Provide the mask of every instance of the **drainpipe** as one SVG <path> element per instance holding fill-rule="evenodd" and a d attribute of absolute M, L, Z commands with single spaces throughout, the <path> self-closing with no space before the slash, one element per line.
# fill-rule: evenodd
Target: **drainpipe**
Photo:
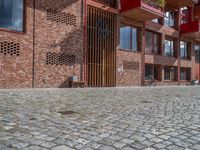
<path fill-rule="evenodd" d="M 84 67 L 82 75 L 83 75 L 83 79 L 86 83 L 87 81 L 87 0 L 84 0 L 83 5 L 83 14 L 84 12 L 83 19 L 83 27 L 84 31 L 83 32 L 83 39 L 84 53 L 83 59 L 84 61 Z"/>
<path fill-rule="evenodd" d="M 36 87 L 35 86 L 35 0 L 33 2 L 33 50 L 32 65 L 32 88 Z"/>
<path fill-rule="evenodd" d="M 178 40 L 178 78 L 177 76 L 178 81 L 177 84 L 180 85 L 180 74 L 181 62 L 180 58 L 181 60 L 180 55 L 180 48 L 181 34 L 180 26 L 181 24 L 181 11 L 179 7 L 178 12 L 178 17 L 179 15 L 178 20 L 178 31 L 179 35 Z"/>

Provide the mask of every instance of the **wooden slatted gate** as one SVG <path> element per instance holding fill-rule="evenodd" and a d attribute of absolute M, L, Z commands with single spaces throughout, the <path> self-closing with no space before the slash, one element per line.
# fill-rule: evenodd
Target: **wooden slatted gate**
<path fill-rule="evenodd" d="M 87 62 L 88 70 L 87 76 L 88 78 L 88 86 L 93 87 L 110 87 L 115 86 L 116 80 L 116 15 L 107 11 L 90 6 L 88 6 L 87 15 L 88 16 L 87 21 L 88 44 Z"/>

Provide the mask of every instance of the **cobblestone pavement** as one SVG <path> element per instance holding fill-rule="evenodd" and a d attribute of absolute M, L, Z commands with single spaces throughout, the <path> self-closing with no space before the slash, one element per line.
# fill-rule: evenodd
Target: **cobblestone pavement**
<path fill-rule="evenodd" d="M 190 150 L 200 150 L 200 87 L 191 87 L 160 87 L 144 88 L 140 87 L 132 88 L 112 88 L 90 89 L 44 89 L 4 90 L 0 90 L 0 150 L 70 150 L 74 149 L 89 150 L 97 149 L 98 150 L 141 150 L 180 150 L 185 149 Z M 63 112 L 63 115 L 57 112 Z"/>

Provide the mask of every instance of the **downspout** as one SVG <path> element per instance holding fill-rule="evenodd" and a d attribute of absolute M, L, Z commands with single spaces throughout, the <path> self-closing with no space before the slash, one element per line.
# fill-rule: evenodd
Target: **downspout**
<path fill-rule="evenodd" d="M 83 5 L 83 14 L 84 12 L 83 19 L 83 39 L 84 53 L 83 59 L 84 61 L 83 78 L 83 81 L 85 81 L 87 85 L 87 0 L 84 0 Z"/>
<path fill-rule="evenodd" d="M 180 49 L 181 35 L 180 24 L 181 26 L 181 11 L 179 7 L 178 12 L 178 31 L 179 35 L 178 40 L 178 72 L 177 70 L 178 74 L 177 72 L 178 75 L 177 80 L 178 78 L 177 84 L 180 85 L 181 84 L 180 81 L 180 74 L 181 62 L 180 58 L 181 60 L 180 55 Z"/>
<path fill-rule="evenodd" d="M 34 0 L 33 5 L 33 50 L 32 65 L 32 88 L 36 87 L 35 86 L 35 0 Z"/>

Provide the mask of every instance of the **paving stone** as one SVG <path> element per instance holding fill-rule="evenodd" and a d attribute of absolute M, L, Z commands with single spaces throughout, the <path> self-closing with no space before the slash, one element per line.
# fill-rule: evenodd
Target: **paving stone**
<path fill-rule="evenodd" d="M 48 150 L 48 149 L 38 146 L 27 146 L 27 147 L 20 149 L 23 150 Z"/>
<path fill-rule="evenodd" d="M 119 149 L 123 148 L 126 144 L 124 143 L 117 142 L 113 144 L 113 146 Z"/>
<path fill-rule="evenodd" d="M 190 87 L 189 86 L 183 87 L 172 86 L 168 87 L 161 87 L 149 88 L 139 87 L 135 88 L 131 87 L 127 88 L 122 87 L 118 88 L 101 88 L 67 89 L 40 89 L 0 90 L 0 149 L 4 150 L 17 149 L 27 150 L 74 149 L 114 149 L 142 149 L 151 150 L 155 149 L 164 150 L 177 150 L 186 149 L 199 150 L 200 134 L 200 101 L 194 97 L 200 97 L 200 86 Z M 74 110 L 77 114 L 63 115 L 56 113 L 63 110 Z"/>
<path fill-rule="evenodd" d="M 74 150 L 64 145 L 60 145 L 62 146 L 57 146 L 51 149 L 54 150 Z"/>
<path fill-rule="evenodd" d="M 55 146 L 57 144 L 50 142 L 43 142 L 45 143 L 41 143 L 40 145 L 45 148 L 50 148 Z"/>
<path fill-rule="evenodd" d="M 98 149 L 100 150 L 115 150 L 115 148 L 110 146 L 103 146 Z"/>
<path fill-rule="evenodd" d="M 25 147 L 29 145 L 28 143 L 24 143 L 18 142 L 20 143 L 16 143 L 11 146 L 18 148 L 19 149 L 20 149 Z"/>
<path fill-rule="evenodd" d="M 193 146 L 191 147 L 196 150 L 200 150 L 200 144 L 197 144 Z"/>
<path fill-rule="evenodd" d="M 183 150 L 185 148 L 181 147 L 175 145 L 171 145 L 166 148 L 169 150 Z"/>
<path fill-rule="evenodd" d="M 131 147 L 125 147 L 121 150 L 137 150 Z"/>

